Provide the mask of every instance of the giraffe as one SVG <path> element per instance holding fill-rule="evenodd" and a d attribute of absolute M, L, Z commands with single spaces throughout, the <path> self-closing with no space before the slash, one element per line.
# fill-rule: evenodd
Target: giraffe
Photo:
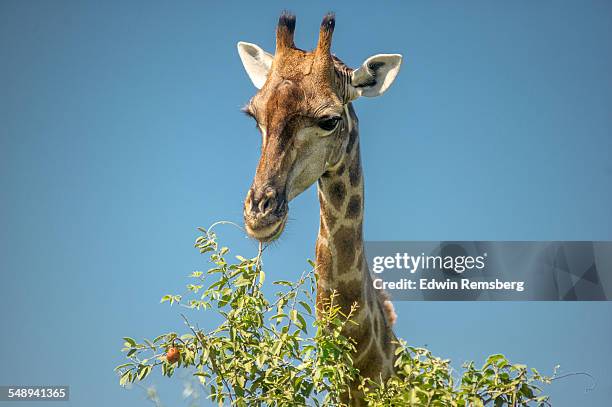
<path fill-rule="evenodd" d="M 344 313 L 357 301 L 356 325 L 347 326 L 344 333 L 355 341 L 357 350 L 352 360 L 363 376 L 375 380 L 386 379 L 394 373 L 395 336 L 392 330 L 396 317 L 393 306 L 384 293 L 374 289 L 363 250 L 363 236 L 364 188 L 360 155 L 357 117 L 351 102 L 361 96 L 374 97 L 383 94 L 393 82 L 400 68 L 402 56 L 397 54 L 380 54 L 370 57 L 357 69 L 350 68 L 330 52 L 336 17 L 330 13 L 323 18 L 316 48 L 310 52 L 299 49 L 294 45 L 295 16 L 286 12 L 280 16 L 276 31 L 276 54 L 271 55 L 255 44 L 238 42 L 238 53 L 248 75 L 258 91 L 242 110 L 254 119 L 262 136 L 261 155 L 252 184 L 244 202 L 245 229 L 250 236 L 262 242 L 268 242 L 280 237 L 286 224 L 289 202 L 317 181 L 320 209 L 319 233 L 316 240 L 317 294 L 317 310 L 334 289 L 338 294 L 337 300 Z M 353 405 L 360 404 L 356 383 L 351 389 Z"/>

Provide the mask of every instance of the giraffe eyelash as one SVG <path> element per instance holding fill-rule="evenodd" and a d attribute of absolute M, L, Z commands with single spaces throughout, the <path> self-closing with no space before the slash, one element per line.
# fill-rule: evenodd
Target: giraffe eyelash
<path fill-rule="evenodd" d="M 255 127 L 259 130 L 261 130 L 259 124 L 259 123 L 250 105 L 247 105 L 240 109 L 242 113 L 251 118 L 255 121 Z"/>
<path fill-rule="evenodd" d="M 246 106 L 240 109 L 240 111 L 244 114 L 251 118 L 255 119 L 255 115 L 254 114 L 251 110 L 249 106 Z"/>

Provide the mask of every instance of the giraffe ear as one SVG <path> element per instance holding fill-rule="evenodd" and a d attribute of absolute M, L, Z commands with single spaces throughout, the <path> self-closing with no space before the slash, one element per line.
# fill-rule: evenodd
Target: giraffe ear
<path fill-rule="evenodd" d="M 352 72 L 351 83 L 360 96 L 373 97 L 382 95 L 392 84 L 399 71 L 402 60 L 402 56 L 398 54 L 379 54 L 369 58 L 363 63 L 361 67 Z"/>
<path fill-rule="evenodd" d="M 254 44 L 243 42 L 238 42 L 237 47 L 240 58 L 247 73 L 256 88 L 260 89 L 264 84 L 266 80 L 272 64 L 273 56 Z"/>

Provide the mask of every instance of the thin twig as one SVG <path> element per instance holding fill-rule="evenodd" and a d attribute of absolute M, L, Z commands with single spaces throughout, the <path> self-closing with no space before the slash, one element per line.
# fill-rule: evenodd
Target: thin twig
<path fill-rule="evenodd" d="M 549 380 L 553 381 L 573 376 L 585 376 L 589 377 L 592 381 L 593 382 L 591 386 L 586 388 L 585 387 L 585 392 L 591 391 L 595 389 L 597 383 L 594 377 L 590 374 L 586 372 L 572 372 L 564 374 L 552 378 Z"/>

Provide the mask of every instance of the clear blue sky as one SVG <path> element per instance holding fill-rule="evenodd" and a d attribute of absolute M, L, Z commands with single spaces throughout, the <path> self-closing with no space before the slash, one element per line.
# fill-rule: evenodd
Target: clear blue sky
<path fill-rule="evenodd" d="M 70 384 L 73 406 L 148 405 L 140 390 L 121 390 L 111 369 L 122 361 L 121 336 L 144 337 L 183 327 L 177 310 L 157 304 L 164 293 L 181 291 L 189 272 L 206 266 L 192 247 L 198 225 L 206 226 L 219 219 L 241 221 L 241 202 L 253 176 L 260 148 L 254 124 L 238 110 L 254 92 L 236 54 L 235 43 L 243 39 L 273 50 L 275 20 L 284 7 L 298 14 L 296 44 L 307 49 L 313 46 L 321 17 L 330 7 L 328 2 L 132 2 L 2 1 L 0 5 L 0 316 L 2 323 L 0 384 Z M 333 50 L 352 67 L 374 53 L 403 53 L 405 63 L 393 87 L 382 98 L 357 101 L 366 183 L 365 237 L 370 240 L 612 240 L 612 3 L 604 1 L 559 1 L 385 2 L 384 8 L 369 1 L 336 3 L 337 21 Z M 612 363 L 612 303 L 403 303 L 396 303 L 399 319 L 397 333 L 415 345 L 424 345 L 460 366 L 465 359 L 481 362 L 487 354 L 498 352 L 547 372 L 559 363 L 564 371 L 587 371 L 598 379 L 595 391 L 584 393 L 590 382 L 583 378 L 568 379 L 549 387 L 555 406 L 604 406 L 612 397 L 610 370 Z M 313 256 L 319 208 L 312 188 L 291 204 L 291 223 L 281 241 L 269 251 L 266 263 L 270 279 L 296 278 Z M 224 242 L 246 255 L 254 255 L 255 245 L 230 228 L 220 229 Z M 152 376 L 168 405 L 178 405 L 180 383 Z M 200 326 L 207 326 L 206 315 L 199 315 Z"/>

